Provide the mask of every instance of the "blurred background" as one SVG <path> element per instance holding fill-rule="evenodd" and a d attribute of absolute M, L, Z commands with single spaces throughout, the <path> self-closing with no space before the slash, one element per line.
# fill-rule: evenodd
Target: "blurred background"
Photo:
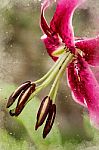
<path fill-rule="evenodd" d="M 36 119 L 36 114 L 42 98 L 46 96 L 50 88 L 48 88 L 36 97 L 26 106 L 18 118 L 10 117 L 10 116 L 6 107 L 6 103 L 8 98 L 15 88 L 25 81 L 30 80 L 34 81 L 43 76 L 54 63 L 50 58 L 47 53 L 45 48 L 40 38 L 42 36 L 42 32 L 39 26 L 40 12 L 40 6 L 41 2 L 34 0 L 0 0 L 0 150 L 28 150 L 57 150 L 99 150 L 99 132 L 90 125 L 89 119 L 87 115 L 87 111 L 82 107 L 74 102 L 71 96 L 71 94 L 66 81 L 66 74 L 62 79 L 56 101 L 57 107 L 57 114 L 56 118 L 55 123 L 51 131 L 45 140 L 42 139 L 42 127 L 37 131 L 34 130 Z M 96 36 L 99 32 L 99 4 L 98 0 L 88 0 L 77 9 L 74 15 L 73 21 L 75 36 L 86 37 L 91 37 Z M 53 5 L 48 9 L 46 13 L 46 17 L 49 22 L 52 17 L 55 10 L 55 6 Z M 99 67 L 92 68 L 98 81 L 99 79 Z"/>

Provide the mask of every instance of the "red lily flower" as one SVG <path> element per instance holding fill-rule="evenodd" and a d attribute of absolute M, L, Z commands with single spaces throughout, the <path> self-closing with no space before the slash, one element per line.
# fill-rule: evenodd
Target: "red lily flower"
<path fill-rule="evenodd" d="M 51 129 L 55 120 L 56 112 L 55 97 L 56 99 L 57 91 L 59 86 L 59 82 L 62 77 L 62 76 L 66 69 L 67 68 L 68 85 L 69 85 L 72 92 L 73 97 L 76 102 L 82 105 L 88 109 L 91 121 L 98 129 L 99 125 L 99 101 L 98 103 L 99 95 L 99 87 L 98 83 L 93 74 L 89 66 L 90 65 L 96 66 L 99 65 L 99 51 L 98 53 L 99 45 L 99 37 L 88 39 L 78 38 L 80 39 L 74 38 L 74 35 L 72 23 L 72 17 L 75 10 L 84 0 L 56 0 L 57 5 L 56 6 L 56 10 L 52 19 L 50 23 L 50 26 L 48 26 L 47 22 L 44 16 L 44 12 L 48 6 L 52 3 L 52 0 L 45 0 L 42 4 L 41 11 L 41 27 L 44 33 L 44 36 L 42 36 L 42 39 L 45 44 L 48 53 L 52 58 L 55 62 L 55 63 L 49 71 L 40 79 L 36 81 L 27 81 L 25 82 L 16 89 L 11 95 L 8 100 L 7 107 L 8 108 L 13 105 L 14 102 L 17 101 L 17 104 L 15 108 L 10 110 L 10 115 L 13 116 L 17 117 L 22 111 L 26 104 L 36 95 L 43 89 L 46 87 L 53 81 L 53 82 L 52 86 L 48 95 L 44 97 L 40 105 L 37 115 L 37 119 L 35 128 L 36 130 L 46 121 L 43 132 L 43 139 L 47 136 Z"/>
<path fill-rule="evenodd" d="M 46 20 L 44 16 L 44 12 L 48 6 L 52 3 L 52 0 L 46 0 L 42 3 L 41 12 L 41 27 L 44 33 L 44 37 L 43 35 L 41 39 L 42 39 L 46 47 L 48 53 L 52 58 L 55 62 L 58 58 L 60 53 L 61 53 L 67 49 L 68 49 L 69 52 L 73 54 L 75 58 L 71 60 L 70 61 L 68 66 L 67 67 L 68 84 L 71 90 L 74 100 L 78 103 L 84 106 L 88 109 L 91 122 L 96 128 L 99 128 L 99 85 L 92 72 L 90 68 L 90 65 L 95 66 L 99 65 L 99 37 L 91 38 L 89 38 L 78 40 L 74 38 L 74 33 L 72 24 L 72 20 L 73 14 L 76 9 L 84 0 L 56 0 L 56 9 L 53 17 L 51 21 L 50 22 L 50 26 L 48 25 Z"/>

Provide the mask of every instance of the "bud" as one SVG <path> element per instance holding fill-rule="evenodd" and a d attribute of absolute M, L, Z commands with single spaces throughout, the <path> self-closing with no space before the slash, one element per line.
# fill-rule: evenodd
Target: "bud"
<path fill-rule="evenodd" d="M 53 104 L 52 105 L 50 108 L 46 122 L 43 132 L 43 138 L 46 138 L 47 135 L 50 131 L 53 125 L 55 119 L 56 113 L 56 106 L 57 105 Z"/>
<path fill-rule="evenodd" d="M 8 100 L 7 105 L 6 107 L 9 108 L 15 101 L 22 91 L 27 88 L 31 85 L 31 81 L 27 81 L 25 82 L 14 91 L 11 95 Z"/>
<path fill-rule="evenodd" d="M 45 120 L 49 111 L 49 109 L 52 104 L 52 100 L 50 100 L 50 97 L 46 96 L 42 101 L 39 108 L 37 115 L 37 120 L 35 128 L 36 131 L 40 125 L 41 126 Z"/>
<path fill-rule="evenodd" d="M 15 111 L 15 116 L 18 116 L 20 114 L 24 107 L 31 94 L 35 91 L 35 87 L 36 85 L 35 84 L 31 84 L 31 86 L 27 88 L 23 91 L 21 93 L 19 97 L 17 105 Z"/>

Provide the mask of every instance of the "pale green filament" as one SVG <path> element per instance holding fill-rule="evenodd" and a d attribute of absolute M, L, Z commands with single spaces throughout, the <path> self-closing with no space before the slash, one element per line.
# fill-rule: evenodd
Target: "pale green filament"
<path fill-rule="evenodd" d="M 53 72 L 57 65 L 59 65 L 59 62 L 60 64 L 62 60 L 63 62 L 64 56 L 65 54 L 66 56 L 67 57 L 69 53 L 65 53 L 61 55 L 53 66 L 43 77 L 38 80 L 34 82 L 33 83 L 37 84 L 43 81 Z"/>
<path fill-rule="evenodd" d="M 40 88 L 44 87 L 50 83 L 55 77 L 59 71 L 60 68 L 63 63 L 70 53 L 71 52 L 68 52 L 64 54 L 61 60 L 54 69 L 53 71 L 49 76 L 41 85 L 37 87 L 37 89 Z"/>
<path fill-rule="evenodd" d="M 57 94 L 60 82 L 60 80 L 58 80 L 54 89 L 52 93 L 54 94 L 51 95 L 51 99 L 53 100 L 53 103 L 55 103 L 55 101 Z"/>
<path fill-rule="evenodd" d="M 66 58 L 60 69 L 55 79 L 51 89 L 48 96 L 52 98 L 53 100 L 52 96 L 53 98 L 53 93 L 54 93 L 56 89 L 55 89 L 58 83 L 58 82 L 62 76 L 64 72 L 66 69 L 66 67 L 68 64 L 73 58 L 73 54 L 70 53 L 68 57 L 67 56 L 67 60 Z"/>
<path fill-rule="evenodd" d="M 47 74 L 40 79 L 35 82 L 32 83 L 40 84 L 38 87 L 37 85 L 36 88 L 36 89 L 31 96 L 27 102 L 27 103 L 36 95 L 43 89 L 46 87 L 54 80 L 53 84 L 52 85 L 51 89 L 48 96 L 50 96 L 53 101 L 55 101 L 56 95 L 57 95 L 57 91 L 59 86 L 59 82 L 66 68 L 67 64 L 68 66 L 68 63 L 72 62 L 70 61 L 73 60 L 74 55 L 72 54 L 68 51 L 66 52 L 65 52 L 61 55 L 52 68 L 51 68 Z M 41 85 L 40 83 L 41 82 L 42 82 Z"/>
<path fill-rule="evenodd" d="M 59 72 L 59 68 L 60 68 L 64 61 L 68 56 L 70 53 L 71 52 L 66 52 L 68 53 L 64 53 L 61 58 L 59 62 L 57 63 L 56 61 L 57 64 L 54 68 L 53 70 L 49 75 L 45 81 L 40 85 L 36 87 L 36 89 L 32 95 L 33 98 L 38 92 L 39 92 L 43 89 L 50 84 L 50 83 L 55 77 L 58 73 Z M 34 81 L 33 83 L 35 83 Z M 58 61 L 58 60 L 57 59 L 57 61 Z M 45 76 L 46 76 L 46 75 L 45 74 Z"/>

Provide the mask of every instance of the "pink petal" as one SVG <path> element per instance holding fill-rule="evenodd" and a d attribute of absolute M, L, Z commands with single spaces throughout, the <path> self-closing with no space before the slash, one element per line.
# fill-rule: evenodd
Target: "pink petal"
<path fill-rule="evenodd" d="M 57 36 L 53 35 L 55 36 L 45 37 L 47 36 L 42 36 L 42 38 L 40 39 L 42 39 L 44 43 L 48 53 L 52 58 L 55 62 L 56 61 L 58 57 L 55 57 L 51 54 L 61 45 L 61 41 L 60 43 L 58 36 L 56 35 Z"/>
<path fill-rule="evenodd" d="M 50 5 L 51 1 L 52 0 L 44 0 L 43 4 L 42 2 L 41 11 L 41 20 L 40 24 L 42 31 L 43 29 L 44 34 L 47 34 L 45 35 L 50 36 L 52 32 L 48 24 L 47 23 L 47 22 L 44 16 L 44 13 L 47 7 Z"/>
<path fill-rule="evenodd" d="M 77 84 L 76 89 L 78 93 L 78 91 L 80 92 L 83 99 L 84 99 L 86 106 L 87 104 L 88 109 L 91 122 L 96 128 L 99 128 L 99 85 L 92 72 L 89 67 L 87 63 L 84 59 L 79 56 L 76 64 L 76 69 L 74 69 L 76 74 L 75 73 L 76 78 L 76 82 L 78 82 L 73 84 Z M 71 88 L 72 90 L 72 85 Z M 76 95 L 78 94 L 77 92 Z M 74 93 L 74 90 L 73 91 Z M 79 99 L 78 100 L 79 102 Z"/>
<path fill-rule="evenodd" d="M 57 34 L 53 34 L 53 32 L 48 25 L 46 20 L 44 16 L 44 12 L 46 9 L 50 4 L 52 0 L 44 0 L 44 1 L 41 8 L 41 21 L 40 26 L 41 24 L 41 29 L 43 30 L 44 34 L 41 38 L 44 43 L 48 53 L 52 58 L 55 62 L 56 61 L 58 57 L 56 57 L 52 56 L 52 54 L 61 44 L 60 40 Z"/>
<path fill-rule="evenodd" d="M 84 53 L 84 57 L 87 62 L 91 65 L 95 66 L 99 65 L 99 37 L 95 37 L 97 38 L 91 38 L 78 41 L 75 42 L 76 47 L 83 51 Z"/>
<path fill-rule="evenodd" d="M 57 5 L 56 10 L 54 14 L 53 18 L 50 24 L 51 29 L 55 32 L 58 33 L 59 33 L 59 34 L 63 41 L 66 45 L 66 46 L 70 48 L 70 47 L 74 47 L 74 35 L 72 23 L 72 18 L 74 11 L 80 3 L 84 1 L 85 0 L 57 0 Z"/>

